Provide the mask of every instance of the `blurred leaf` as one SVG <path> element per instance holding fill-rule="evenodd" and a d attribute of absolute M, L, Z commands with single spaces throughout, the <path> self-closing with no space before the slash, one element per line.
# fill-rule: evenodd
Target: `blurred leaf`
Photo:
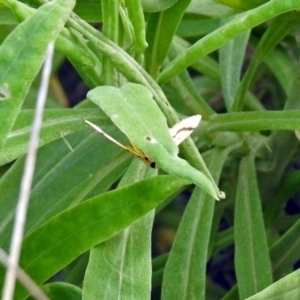
<path fill-rule="evenodd" d="M 102 20 L 102 16 L 101 1 L 97 0 L 77 0 L 76 3 L 76 7 L 75 5 L 74 11 L 79 17 L 83 19 L 87 22 L 94 22 L 92 23 L 101 22 Z"/>
<path fill-rule="evenodd" d="M 143 9 L 145 12 L 149 12 L 152 13 L 161 11 L 165 10 L 169 8 L 177 2 L 179 1 L 177 0 L 143 0 L 141 1 Z"/>
<path fill-rule="evenodd" d="M 300 270 L 297 270 L 285 277 L 276 282 L 265 289 L 259 293 L 251 297 L 247 298 L 247 300 L 255 300 L 266 299 L 270 300 L 289 299 L 298 299 L 300 296 L 300 289 L 299 285 L 300 275 Z"/>
<path fill-rule="evenodd" d="M 243 10 L 247 10 L 252 9 L 267 2 L 269 0 L 249 0 L 245 2 L 246 1 L 238 0 L 214 0 L 217 2 L 236 9 Z"/>
<path fill-rule="evenodd" d="M 290 229 L 278 239 L 272 246 L 270 250 L 270 254 L 273 265 L 274 278 L 277 280 L 281 278 L 291 272 L 294 268 L 295 263 L 299 260 L 299 251 L 298 251 L 300 243 L 299 233 L 300 225 L 300 221 L 299 217 L 295 224 L 289 228 Z"/>
<path fill-rule="evenodd" d="M 232 106 L 232 111 L 238 111 L 242 110 L 243 106 L 244 96 L 248 90 L 256 70 L 258 66 L 266 55 L 294 28 L 298 22 L 298 15 L 293 12 L 290 12 L 279 16 L 273 19 L 270 25 L 264 35 L 261 39 L 260 42 L 244 76 L 237 92 L 235 100 Z"/>
<path fill-rule="evenodd" d="M 186 13 L 202 15 L 206 17 L 221 18 L 229 16 L 237 11 L 227 6 L 217 3 L 213 0 L 200 0 L 202 1 L 196 0 L 192 0 L 192 2 L 187 9 Z"/>
<path fill-rule="evenodd" d="M 67 283 L 61 282 L 56 282 L 54 283 L 49 283 L 42 286 L 42 288 L 51 300 L 66 300 L 64 299 L 73 300 L 81 300 L 82 298 L 82 293 L 81 289 L 73 285 Z M 27 298 L 30 299 L 34 299 L 31 297 Z"/>

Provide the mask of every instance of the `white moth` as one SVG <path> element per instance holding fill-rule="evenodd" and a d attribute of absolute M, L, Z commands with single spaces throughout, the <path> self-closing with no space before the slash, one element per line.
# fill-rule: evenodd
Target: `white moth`
<path fill-rule="evenodd" d="M 189 117 L 182 120 L 171 128 L 169 130 L 170 135 L 176 145 L 178 145 L 183 142 L 186 138 L 190 136 L 190 135 L 198 125 L 201 120 L 201 115 L 195 115 L 190 117 Z M 84 121 L 99 133 L 100 133 L 109 140 L 127 151 L 128 151 L 148 165 L 153 168 L 158 168 L 157 164 L 153 161 L 138 148 L 132 144 L 129 146 L 125 146 L 120 143 L 104 132 L 101 128 L 94 124 L 86 120 Z M 153 138 L 147 137 L 145 138 L 150 141 L 154 143 L 157 141 Z"/>
<path fill-rule="evenodd" d="M 172 138 L 176 145 L 178 145 L 183 142 L 186 138 L 190 136 L 190 135 L 198 125 L 200 123 L 201 119 L 201 115 L 196 115 L 189 117 L 182 120 L 169 129 L 169 132 Z"/>

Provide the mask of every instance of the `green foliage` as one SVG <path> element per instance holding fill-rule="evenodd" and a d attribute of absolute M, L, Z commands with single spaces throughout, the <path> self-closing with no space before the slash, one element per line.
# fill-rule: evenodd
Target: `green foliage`
<path fill-rule="evenodd" d="M 299 190 L 300 174 L 297 168 L 299 154 L 300 106 L 299 40 L 298 36 L 300 1 L 172 0 L 154 1 L 120 0 L 84 1 L 62 0 L 51 1 L 33 0 L 28 1 L 0 0 L 1 31 L 0 62 L 0 247 L 9 253 L 18 198 L 35 110 L 31 108 L 37 93 L 38 75 L 42 67 L 48 43 L 55 42 L 56 53 L 50 93 L 44 113 L 21 253 L 20 265 L 51 299 L 150 299 L 151 290 L 161 285 L 161 296 L 154 299 L 298 299 L 300 274 L 296 267 L 299 263 L 299 247 L 300 207 Z M 74 108 L 66 108 L 62 88 L 57 72 L 66 57 L 89 89 L 87 98 Z M 203 117 L 200 126 L 178 147 L 172 139 L 168 130 L 181 119 L 198 113 Z M 86 126 L 85 120 L 93 122 L 120 143 L 134 146 L 161 168 L 153 169 Z M 31 292 L 18 283 L 15 290 L 15 299 L 25 299 Z M 5 267 L 0 267 L 0 288 L 4 288 Z M 66 88 L 68 97 L 76 87 Z M 226 199 L 214 201 L 223 196 L 222 191 L 226 192 Z M 53 282 L 58 272 L 61 282 Z M 102 26 L 91 26 L 88 22 L 98 23 Z M 153 260 L 151 249 L 157 256 Z"/>

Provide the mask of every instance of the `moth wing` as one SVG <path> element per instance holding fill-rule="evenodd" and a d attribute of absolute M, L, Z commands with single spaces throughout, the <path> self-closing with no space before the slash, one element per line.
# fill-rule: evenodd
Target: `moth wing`
<path fill-rule="evenodd" d="M 131 152 L 129 148 L 125 146 L 120 143 L 104 132 L 101 128 L 94 124 L 86 120 L 85 121 L 85 122 L 98 132 L 108 139 L 109 140 L 117 145 L 122 148 L 126 150 Z"/>
<path fill-rule="evenodd" d="M 182 120 L 171 128 L 169 130 L 171 137 L 175 143 L 177 145 L 178 145 L 183 142 L 186 138 L 190 136 L 190 135 L 198 125 L 200 123 L 201 119 L 201 115 L 195 115 L 190 117 L 189 117 Z"/>

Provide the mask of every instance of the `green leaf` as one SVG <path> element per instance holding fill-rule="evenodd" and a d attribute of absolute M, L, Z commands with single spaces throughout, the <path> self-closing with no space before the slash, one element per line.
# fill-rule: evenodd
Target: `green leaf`
<path fill-rule="evenodd" d="M 135 222 L 129 227 L 109 240 L 91 249 L 89 263 L 85 275 L 83 290 L 84 297 L 88 299 L 133 299 L 137 298 L 148 299 L 151 291 L 151 238 L 154 215 L 154 209 Z M 134 160 L 119 184 L 119 187 L 127 186 L 136 182 L 156 175 L 158 171 L 149 168 L 138 160 Z M 111 286 L 118 286 L 118 289 L 111 289 Z"/>
<path fill-rule="evenodd" d="M 247 300 L 257 300 L 266 299 L 270 300 L 293 299 L 298 299 L 300 296 L 300 289 L 299 285 L 300 277 L 300 270 L 297 270 L 285 277 L 276 282 L 265 289 L 259 293 L 251 297 L 247 298 Z"/>
<path fill-rule="evenodd" d="M 177 0 L 143 0 L 141 1 L 143 9 L 146 12 L 157 12 L 162 11 L 167 9 L 179 1 Z"/>
<path fill-rule="evenodd" d="M 222 90 L 227 111 L 231 111 L 232 106 L 240 83 L 240 78 L 243 65 L 244 61 L 244 58 L 250 34 L 250 29 L 231 40 L 219 49 L 219 55 L 221 78 Z"/>
<path fill-rule="evenodd" d="M 176 238 L 172 247 L 164 273 L 163 282 L 163 295 L 162 299 L 204 299 L 205 291 L 206 269 L 207 259 L 215 202 L 208 200 L 211 197 L 196 187 L 185 211 L 176 235 Z M 222 168 L 227 156 L 231 149 L 229 146 L 226 150 L 214 149 L 210 154 L 209 161 L 209 165 L 212 170 L 215 179 L 218 181 Z"/>
<path fill-rule="evenodd" d="M 43 291 L 48 295 L 49 299 L 54 300 L 66 300 L 64 299 L 73 300 L 81 300 L 82 298 L 82 293 L 81 289 L 74 285 L 68 284 L 70 283 L 60 282 L 56 282 L 52 283 L 49 283 L 42 286 Z M 30 297 L 28 299 L 32 300 L 34 298 Z"/>
<path fill-rule="evenodd" d="M 102 15 L 101 2 L 96 0 L 77 0 L 76 3 L 76 7 L 75 5 L 74 11 L 78 16 L 88 22 L 94 23 L 103 21 L 102 20 Z"/>
<path fill-rule="evenodd" d="M 20 264 L 29 275 L 38 283 L 42 283 L 81 254 L 92 247 L 112 237 L 152 210 L 165 199 L 188 182 L 184 180 L 170 176 L 159 176 L 154 178 L 148 179 L 120 189 L 94 197 L 54 217 L 27 236 L 23 242 Z M 24 289 L 17 289 L 16 296 L 24 295 Z"/>
<path fill-rule="evenodd" d="M 274 130 L 293 130 L 300 129 L 300 110 L 286 110 L 284 111 L 266 111 L 244 112 L 219 114 L 219 115 L 216 114 L 210 117 L 211 122 L 209 126 L 208 130 L 212 132 L 215 131 L 251 131 Z"/>
<path fill-rule="evenodd" d="M 248 68 L 244 76 L 240 86 L 237 92 L 235 100 L 232 107 L 232 111 L 240 111 L 243 107 L 245 95 L 248 90 L 256 70 L 258 66 L 266 55 L 294 28 L 298 23 L 298 18 L 293 11 L 279 16 L 273 19 L 271 23 L 259 44 Z"/>
<path fill-rule="evenodd" d="M 245 2 L 246 1 L 236 0 L 215 0 L 216 2 L 241 10 L 248 10 L 254 8 L 267 2 L 267 0 L 249 0 Z"/>
<path fill-rule="evenodd" d="M 39 71 L 44 60 L 47 46 L 50 42 L 54 42 L 58 36 L 69 16 L 75 4 L 74 0 L 66 1 L 62 0 L 48 3 L 42 6 L 28 19 L 19 25 L 6 39 L 2 44 L 0 48 L 0 117 L 1 121 L 0 134 L 0 147 L 1 149 L 16 119 L 22 104 L 33 80 Z M 12 10 L 16 7 L 17 1 L 10 0 L 6 2 Z"/>
<path fill-rule="evenodd" d="M 238 17 L 214 31 L 210 34 L 201 39 L 194 44 L 187 50 L 183 52 L 163 70 L 158 79 L 158 83 L 162 85 L 204 56 L 219 48 L 227 42 L 241 33 L 246 31 L 268 20 L 286 12 L 299 9 L 300 7 L 300 1 L 295 1 L 283 2 L 280 0 L 273 0 L 255 9 L 248 11 L 245 13 L 238 15 Z"/>
<path fill-rule="evenodd" d="M 205 175 L 188 164 L 185 160 L 181 159 L 177 156 L 178 148 L 170 136 L 166 120 L 153 99 L 151 94 L 148 89 L 143 86 L 131 83 L 127 83 L 120 89 L 108 86 L 99 87 L 89 92 L 87 97 L 101 108 L 124 133 L 135 146 L 136 146 L 161 168 L 165 171 L 172 175 L 179 176 L 189 180 L 203 189 L 213 197 L 218 200 L 221 196 L 212 182 Z"/>
<path fill-rule="evenodd" d="M 98 110 L 92 109 L 48 109 L 44 111 L 42 128 L 40 133 L 39 146 L 46 144 L 54 140 L 59 139 L 79 130 L 86 128 L 86 124 L 82 121 L 85 119 L 95 120 L 99 121 L 104 125 L 110 122 L 105 114 Z M 27 152 L 28 143 L 35 110 L 21 110 L 11 132 L 9 133 L 6 141 L 0 154 L 0 165 L 3 165 L 23 155 Z"/>
<path fill-rule="evenodd" d="M 178 26 L 185 11 L 191 0 L 180 0 L 171 7 L 166 10 L 162 12 L 150 15 L 147 24 L 147 41 L 149 45 L 145 53 L 145 68 L 152 77 L 155 78 L 158 76 L 159 70 L 166 56 L 172 40 Z"/>
<path fill-rule="evenodd" d="M 116 156 L 122 151 L 119 148 L 104 139 L 101 139 L 97 133 L 89 134 L 88 130 L 84 130 L 71 135 L 65 138 L 71 146 L 73 151 L 69 149 L 65 142 L 61 139 L 48 144 L 40 148 L 38 155 L 28 211 L 26 221 L 25 233 L 27 234 L 38 226 L 45 222 L 55 215 L 89 198 L 106 191 L 120 176 L 129 163 L 130 156 L 126 153 L 120 157 Z M 23 174 L 24 157 L 15 162 L 0 180 L 0 188 L 1 192 L 0 203 L 0 243 L 1 247 L 7 250 L 9 247 L 14 217 L 21 179 Z M 117 134 L 109 129 L 117 129 L 116 128 L 106 128 L 111 134 Z"/>
<path fill-rule="evenodd" d="M 300 225 L 300 219 L 298 219 L 295 224 L 288 229 L 288 231 L 283 234 L 272 246 L 270 250 L 270 256 L 273 264 L 273 268 L 274 276 L 275 280 L 279 279 L 288 274 L 293 269 L 295 264 L 299 259 L 299 251 L 300 241 L 299 235 Z"/>
<path fill-rule="evenodd" d="M 203 0 L 199 1 L 197 0 L 193 0 L 191 4 L 189 6 L 186 12 L 186 13 L 193 14 L 197 14 L 201 16 L 218 19 L 222 18 L 227 17 L 235 13 L 237 13 L 237 11 L 225 5 L 219 4 L 215 2 L 217 1 L 211 0 Z"/>
<path fill-rule="evenodd" d="M 240 298 L 244 299 L 260 291 L 272 283 L 272 273 L 268 247 L 263 220 L 260 198 L 256 178 L 255 162 L 253 153 L 250 153 L 242 159 L 240 166 L 236 197 L 234 224 L 235 238 L 235 262 L 237 279 Z"/>
<path fill-rule="evenodd" d="M 121 131 L 123 131 L 130 141 L 137 143 L 136 140 L 141 139 L 146 141 L 145 137 L 154 137 L 161 144 L 173 155 L 177 155 L 179 151 L 178 148 L 173 141 L 168 131 L 166 119 L 152 98 L 152 93 L 145 87 L 137 84 L 127 83 L 120 89 L 110 86 L 100 86 L 88 92 L 87 98 L 100 107 L 111 119 Z"/>

